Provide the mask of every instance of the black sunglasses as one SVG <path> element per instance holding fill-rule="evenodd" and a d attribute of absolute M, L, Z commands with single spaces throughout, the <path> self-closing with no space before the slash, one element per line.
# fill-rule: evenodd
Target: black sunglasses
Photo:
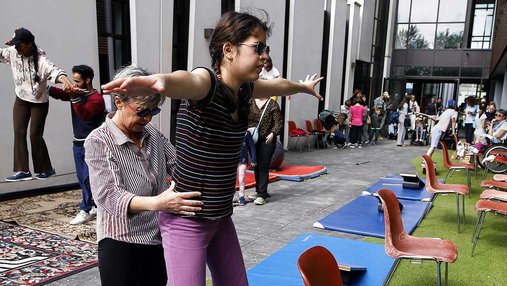
<path fill-rule="evenodd" d="M 142 118 L 146 117 L 148 115 L 154 116 L 160 113 L 161 111 L 162 110 L 158 107 L 156 107 L 152 109 L 146 108 L 141 110 L 137 110 L 131 106 L 127 102 L 127 104 L 132 111 L 136 113 L 136 115 Z"/>
<path fill-rule="evenodd" d="M 270 53 L 270 47 L 265 44 L 266 43 L 261 42 L 258 42 L 254 43 L 249 43 L 251 44 L 244 43 L 240 43 L 237 45 L 244 45 L 252 47 L 255 47 L 255 50 L 256 52 L 260 57 L 265 51 L 267 55 L 268 54 Z"/>
<path fill-rule="evenodd" d="M 498 113 L 494 115 L 498 116 L 502 116 L 504 115 L 500 113 Z"/>

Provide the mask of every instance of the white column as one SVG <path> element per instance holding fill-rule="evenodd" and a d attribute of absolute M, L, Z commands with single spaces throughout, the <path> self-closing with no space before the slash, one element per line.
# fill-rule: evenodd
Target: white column
<path fill-rule="evenodd" d="M 347 0 L 332 0 L 329 7 L 330 17 L 329 40 L 328 59 L 326 77 L 325 107 L 327 109 L 339 111 L 342 103 L 343 85 L 343 62 L 345 54 L 345 47 L 347 43 L 344 41 L 346 32 L 347 12 Z"/>
<path fill-rule="evenodd" d="M 358 48 L 360 45 L 360 25 L 361 21 L 360 16 L 360 12 L 361 4 L 357 1 L 353 0 L 349 0 L 348 4 L 349 8 L 349 19 L 348 34 L 347 53 L 346 57 L 344 71 L 345 69 L 345 80 L 343 93 L 345 98 L 349 98 L 352 94 L 355 87 L 353 86 L 354 80 L 355 62 L 358 57 Z"/>

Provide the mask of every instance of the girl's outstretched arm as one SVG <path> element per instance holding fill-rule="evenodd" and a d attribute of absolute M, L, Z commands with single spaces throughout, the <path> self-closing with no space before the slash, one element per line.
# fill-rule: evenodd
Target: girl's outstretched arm
<path fill-rule="evenodd" d="M 199 68 L 191 72 L 185 71 L 177 71 L 166 74 L 156 74 L 148 76 L 144 76 L 116 79 L 102 86 L 103 92 L 106 93 L 116 92 L 121 93 L 137 93 L 150 94 L 159 93 L 167 97 L 177 99 L 189 99 L 197 101 L 204 98 L 209 92 L 211 85 L 211 79 L 210 75 L 206 69 Z"/>
<path fill-rule="evenodd" d="M 277 78 L 270 80 L 258 80 L 254 82 L 253 96 L 257 98 L 264 98 L 272 96 L 285 96 L 294 94 L 299 93 L 304 93 L 312 95 L 320 100 L 323 100 L 322 96 L 315 91 L 315 87 L 324 77 L 317 77 L 316 73 L 311 76 L 307 75 L 304 81 L 300 80 L 299 83 L 294 82 L 283 78 Z"/>

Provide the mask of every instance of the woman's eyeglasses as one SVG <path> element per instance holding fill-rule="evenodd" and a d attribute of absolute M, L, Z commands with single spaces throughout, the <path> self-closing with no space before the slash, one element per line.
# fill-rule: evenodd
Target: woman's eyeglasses
<path fill-rule="evenodd" d="M 154 116 L 160 113 L 161 111 L 162 110 L 158 107 L 156 107 L 152 109 L 147 108 L 139 110 L 138 110 L 134 108 L 128 103 L 127 104 L 132 111 L 136 113 L 136 115 L 142 118 L 146 117 L 148 115 Z"/>
<path fill-rule="evenodd" d="M 266 43 L 261 42 L 258 42 L 254 43 L 240 43 L 237 45 L 244 45 L 252 47 L 255 47 L 256 54 L 257 53 L 260 57 L 265 51 L 267 55 L 268 54 L 270 53 L 270 47 L 265 44 Z"/>

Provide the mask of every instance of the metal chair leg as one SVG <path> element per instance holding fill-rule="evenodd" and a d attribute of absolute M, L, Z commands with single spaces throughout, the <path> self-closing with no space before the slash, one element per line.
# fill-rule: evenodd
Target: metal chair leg
<path fill-rule="evenodd" d="M 469 190 L 469 197 L 471 197 L 471 193 L 472 189 L 471 184 L 471 173 L 469 169 L 466 169 L 467 175 L 467 183 Z"/>
<path fill-rule="evenodd" d="M 478 224 L 478 230 L 477 228 L 475 239 L 473 243 L 471 254 L 472 257 L 474 252 L 474 251 L 479 238 L 483 223 L 486 215 L 486 211 L 481 211 L 480 214 Z"/>
<path fill-rule="evenodd" d="M 447 285 L 448 281 L 448 264 L 449 263 L 445 262 L 445 285 Z"/>
<path fill-rule="evenodd" d="M 456 196 L 457 210 L 457 217 L 458 229 L 458 233 L 460 233 L 460 212 L 459 208 L 460 210 L 459 194 L 457 193 L 456 192 Z"/>
<path fill-rule="evenodd" d="M 441 262 L 439 261 L 436 262 L 437 266 L 437 280 L 438 286 L 441 286 Z"/>
<path fill-rule="evenodd" d="M 451 169 L 449 169 L 446 174 L 445 178 L 443 179 L 443 183 L 445 183 L 446 182 L 449 175 L 451 171 Z"/>
<path fill-rule="evenodd" d="M 463 195 L 462 198 L 462 210 L 463 222 L 463 226 L 465 226 L 465 222 L 466 224 L 465 219 L 465 195 Z"/>

